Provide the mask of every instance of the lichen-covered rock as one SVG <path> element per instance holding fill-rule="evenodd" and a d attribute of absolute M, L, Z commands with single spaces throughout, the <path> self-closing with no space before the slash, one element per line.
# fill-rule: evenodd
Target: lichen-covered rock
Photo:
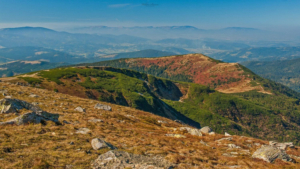
<path fill-rule="evenodd" d="M 27 102 L 20 100 L 16 99 L 12 99 L 6 98 L 0 100 L 0 110 L 1 110 L 0 114 L 7 113 L 18 113 L 19 110 L 24 109 L 30 110 L 34 112 L 38 112 L 43 111 L 37 106 L 35 106 Z"/>
<path fill-rule="evenodd" d="M 269 141 L 269 145 L 270 145 L 282 150 L 286 150 L 287 147 L 293 148 L 294 146 L 293 142 L 290 142 L 280 143 L 273 141 Z"/>
<path fill-rule="evenodd" d="M 78 107 L 74 109 L 75 111 L 82 112 L 86 112 L 86 110 L 85 109 L 81 107 Z"/>
<path fill-rule="evenodd" d="M 101 139 L 97 138 L 94 138 L 91 142 L 91 144 L 94 150 L 98 150 L 103 148 L 107 148 L 114 149 L 114 147 L 110 144 Z"/>
<path fill-rule="evenodd" d="M 187 131 L 189 134 L 197 136 L 202 136 L 202 134 L 200 130 L 198 129 L 196 129 L 188 127 L 180 127 L 179 130 L 182 131 Z"/>
<path fill-rule="evenodd" d="M 106 105 L 98 103 L 93 107 L 96 109 L 100 109 L 110 111 L 112 110 L 111 106 Z"/>
<path fill-rule="evenodd" d="M 44 121 L 52 121 L 56 123 L 60 123 L 59 122 L 58 120 L 59 116 L 58 114 L 53 114 L 45 112 L 41 111 L 43 112 L 36 112 L 26 113 L 15 118 L 15 119 L 5 122 L 0 123 L 0 125 L 11 124 L 22 125 L 30 123 L 40 123 Z"/>
<path fill-rule="evenodd" d="M 125 168 L 140 169 L 170 169 L 174 167 L 174 165 L 167 161 L 162 157 L 157 157 L 159 156 L 153 157 L 148 157 L 146 156 L 133 154 L 122 151 L 119 151 L 113 150 L 99 156 L 96 160 L 92 162 L 91 167 L 93 169 L 121 169 Z"/>
<path fill-rule="evenodd" d="M 206 133 L 207 134 L 211 132 L 213 132 L 213 130 L 208 126 L 206 126 L 202 128 L 199 130 L 203 133 Z"/>
<path fill-rule="evenodd" d="M 262 159 L 263 160 L 270 163 L 274 162 L 277 159 L 281 159 L 281 160 L 289 162 L 293 160 L 289 157 L 289 155 L 283 150 L 281 150 L 273 146 L 267 145 L 268 146 L 263 146 L 255 151 L 252 156 L 254 158 Z"/>

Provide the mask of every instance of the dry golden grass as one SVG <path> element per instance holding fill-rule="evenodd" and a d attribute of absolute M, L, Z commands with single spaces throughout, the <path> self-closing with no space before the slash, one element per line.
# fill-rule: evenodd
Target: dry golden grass
<path fill-rule="evenodd" d="M 168 119 L 135 109 L 107 103 L 103 103 L 112 106 L 112 111 L 99 110 L 93 108 L 97 101 L 52 92 L 47 90 L 28 87 L 24 87 L 5 83 L 0 83 L 0 90 L 6 89 L 12 97 L 30 102 L 39 102 L 42 109 L 51 113 L 58 113 L 60 116 L 59 120 L 63 122 L 64 120 L 72 123 L 59 125 L 49 122 L 45 125 L 39 124 L 32 124 L 21 126 L 12 125 L 0 126 L 0 168 L 65 168 L 66 165 L 72 165 L 76 168 L 89 168 L 91 161 L 96 159 L 99 155 L 108 151 L 108 149 L 96 150 L 92 149 L 90 142 L 94 137 L 102 138 L 117 147 L 118 149 L 137 154 L 148 155 L 161 155 L 172 162 L 178 164 L 178 168 L 229 168 L 235 166 L 242 168 L 300 168 L 300 164 L 296 163 L 286 163 L 278 160 L 273 164 L 269 164 L 260 160 L 252 159 L 251 154 L 260 146 L 255 146 L 254 143 L 266 144 L 269 142 L 252 138 L 237 136 L 233 136 L 233 141 L 227 141 L 217 142 L 217 140 L 226 136 L 219 134 L 213 136 L 205 135 L 201 137 L 193 136 L 187 133 L 173 130 L 175 128 L 181 127 L 181 125 Z M 83 127 L 89 128 L 91 132 L 85 135 L 81 134 L 75 134 L 76 130 Z M 175 138 L 164 136 L 168 133 L 176 133 L 185 135 L 187 138 Z M 228 143 L 233 143 L 243 148 L 240 150 L 228 150 Z M 0 114 L 0 121 L 11 119 L 16 115 L 8 115 Z M 291 154 L 299 156 L 300 152 L 298 147 L 287 151 Z M 86 113 L 77 112 L 73 110 L 79 106 L 87 109 Z M 230 153 L 231 151 L 240 153 L 234 157 L 223 156 L 224 153 Z M 104 122 L 96 123 L 87 122 L 93 118 L 102 119 Z M 28 97 L 31 93 L 39 95 L 39 98 L 34 98 Z M 250 154 L 242 154 L 242 149 L 250 150 Z M 162 120 L 168 122 L 165 124 L 160 124 L 156 120 Z M 200 143 L 201 139 L 209 145 L 207 146 Z M 74 145 L 69 144 L 73 141 Z M 26 113 L 25 110 L 20 113 Z M 0 98 L 5 97 L 1 95 Z"/>

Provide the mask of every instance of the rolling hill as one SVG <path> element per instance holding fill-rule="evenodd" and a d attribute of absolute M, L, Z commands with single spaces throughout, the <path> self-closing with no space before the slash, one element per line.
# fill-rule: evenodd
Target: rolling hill
<path fill-rule="evenodd" d="M 46 48 L 39 47 L 23 46 L 22 47 L 18 47 L 4 48 L 0 49 L 0 62 L 4 63 L 14 61 L 20 60 L 27 61 L 34 61 L 38 60 L 51 62 L 54 63 L 59 63 L 63 62 L 68 63 L 77 63 L 81 62 L 86 61 L 86 58 L 75 56 L 62 52 Z"/>
<path fill-rule="evenodd" d="M 191 82 L 207 86 L 223 93 L 237 93 L 255 90 L 262 93 L 270 94 L 274 92 L 288 93 L 299 98 L 299 94 L 286 87 L 261 78 L 243 66 L 237 63 L 226 63 L 213 59 L 201 54 L 189 54 L 187 55 L 180 55 L 155 58 L 146 58 L 124 59 L 84 64 L 78 64 L 81 66 L 110 66 L 112 67 L 129 69 L 153 75 L 159 77 L 166 78 L 177 81 Z"/>
<path fill-rule="evenodd" d="M 237 50 L 214 53 L 210 55 L 212 58 L 220 60 L 227 62 L 235 62 L 256 61 L 267 61 L 284 60 L 288 60 L 298 58 L 300 57 L 300 47 L 254 47 L 250 48 L 245 48 Z"/>
<path fill-rule="evenodd" d="M 300 75 L 299 77 L 300 69 L 300 60 L 299 58 L 297 59 L 278 61 L 268 61 L 270 62 L 255 61 L 243 62 L 242 64 L 250 69 L 257 74 L 265 78 L 270 79 L 277 82 L 289 87 L 294 90 L 300 92 Z"/>
<path fill-rule="evenodd" d="M 38 61 L 14 61 L 3 64 L 0 65 L 0 77 L 5 77 L 14 76 L 20 74 L 36 71 L 46 69 L 50 69 L 66 65 L 66 63 L 51 63 L 46 61 L 42 61 L 36 60 Z"/>
<path fill-rule="evenodd" d="M 259 81 L 261 86 L 252 90 L 236 93 L 229 94 L 219 92 L 204 85 L 193 83 L 173 81 L 154 77 L 154 76 L 130 70 L 107 67 L 93 67 L 84 66 L 80 67 L 75 67 L 61 68 L 35 72 L 14 77 L 5 78 L 1 78 L 1 81 L 11 83 L 24 84 L 28 83 L 32 86 L 75 96 L 108 102 L 125 106 L 132 107 L 198 127 L 199 125 L 212 127 L 218 134 L 226 131 L 232 134 L 244 135 L 271 140 L 292 141 L 299 145 L 300 117 L 299 94 L 278 84 L 265 80 L 255 75 L 251 77 Z"/>

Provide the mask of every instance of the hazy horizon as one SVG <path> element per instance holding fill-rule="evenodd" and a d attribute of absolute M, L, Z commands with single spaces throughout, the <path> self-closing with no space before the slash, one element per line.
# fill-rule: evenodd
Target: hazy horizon
<path fill-rule="evenodd" d="M 28 1 L 16 0 L 8 1 L 0 0 L 0 10 L 2 15 L 0 15 L 0 28 L 17 27 L 29 26 L 36 27 L 44 27 L 57 30 L 63 30 L 78 27 L 102 25 L 112 27 L 157 26 L 183 26 L 188 25 L 196 27 L 200 29 L 220 29 L 228 27 L 238 27 L 253 28 L 270 31 L 285 32 L 297 31 L 300 27 L 299 19 L 300 11 L 296 8 L 300 5 L 300 1 L 292 0 L 275 0 L 271 1 L 265 0 L 247 0 L 243 1 L 229 0 L 214 0 L 208 1 L 204 0 L 196 1 L 175 1 L 167 0 L 163 1 L 153 0 L 130 0 L 124 1 L 120 0 L 110 1 L 103 1 L 89 0 L 85 1 L 77 0 L 62 0 L 44 1 L 32 0 Z"/>

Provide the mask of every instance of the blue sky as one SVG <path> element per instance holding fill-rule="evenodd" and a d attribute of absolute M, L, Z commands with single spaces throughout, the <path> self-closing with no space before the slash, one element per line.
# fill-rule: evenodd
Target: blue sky
<path fill-rule="evenodd" d="M 243 27 L 266 28 L 287 28 L 300 27 L 300 0 L 159 0 L 67 0 L 0 0 L 0 27 L 16 26 L 20 25 L 41 26 L 56 27 L 63 26 L 99 25 L 116 26 L 147 26 L 151 25 L 155 26 L 168 25 L 190 25 L 202 28 L 219 28 L 237 26 Z"/>

